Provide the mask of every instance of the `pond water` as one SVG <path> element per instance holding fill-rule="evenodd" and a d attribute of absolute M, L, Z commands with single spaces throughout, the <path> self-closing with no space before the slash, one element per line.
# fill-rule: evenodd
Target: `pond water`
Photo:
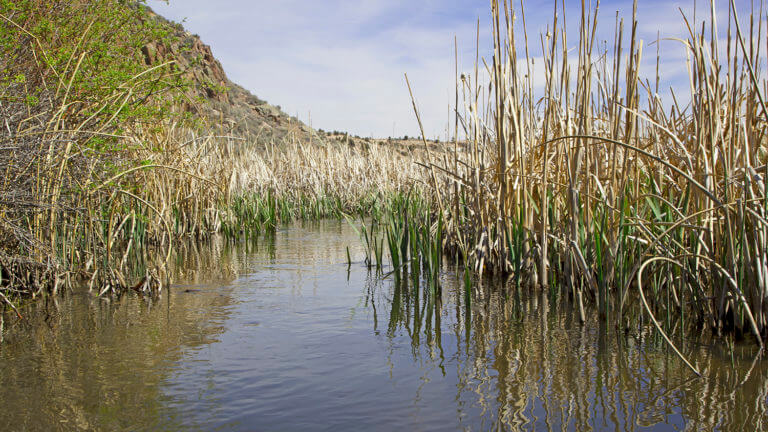
<path fill-rule="evenodd" d="M 6 313 L 0 355 L 0 430 L 242 430 L 246 431 L 369 430 L 441 431 L 446 430 L 761 430 L 768 427 L 768 361 L 756 359 L 757 350 L 749 344 L 727 347 L 704 340 L 679 342 L 686 356 L 695 360 L 705 377 L 697 379 L 648 329 L 625 336 L 594 322 L 579 325 L 571 308 L 540 295 L 522 295 L 513 301 L 479 289 L 467 307 L 460 278 L 448 271 L 443 274 L 441 299 L 432 302 L 422 290 L 369 271 L 361 261 L 364 256 L 357 233 L 346 222 L 326 221 L 292 225 L 247 245 L 232 245 L 219 241 L 182 248 L 177 255 L 177 283 L 154 302 L 131 294 L 110 301 L 87 293 L 73 293 L 25 306 L 23 322 Z M 347 246 L 355 262 L 347 265 Z"/>

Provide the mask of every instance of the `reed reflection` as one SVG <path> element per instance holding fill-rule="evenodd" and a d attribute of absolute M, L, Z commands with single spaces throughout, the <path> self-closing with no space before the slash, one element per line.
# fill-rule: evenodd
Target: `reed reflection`
<path fill-rule="evenodd" d="M 18 321 L 6 313 L 4 339 L 0 347 L 0 400 L 5 408 L 0 413 L 0 424 L 13 430 L 51 430 L 54 426 L 60 430 L 187 430 L 194 427 L 173 408 L 177 403 L 164 392 L 164 384 L 173 372 L 174 365 L 187 355 L 216 341 L 225 331 L 224 325 L 234 300 L 228 289 L 207 290 L 211 287 L 234 280 L 239 270 L 238 253 L 223 241 L 215 239 L 211 242 L 180 244 L 173 257 L 170 271 L 178 283 L 172 292 L 162 292 L 159 298 L 126 294 L 121 297 L 106 298 L 80 291 L 29 304 L 21 310 L 26 319 Z"/>
<path fill-rule="evenodd" d="M 482 418 L 470 423 L 493 429 L 510 430 L 534 428 L 538 430 L 666 430 L 670 428 L 702 430 L 723 429 L 761 430 L 765 426 L 768 391 L 768 366 L 758 358 L 756 346 L 735 343 L 732 348 L 718 349 L 710 341 L 688 336 L 681 345 L 704 373 L 704 378 L 696 378 L 666 347 L 651 328 L 644 327 L 635 332 L 621 334 L 595 318 L 580 326 L 577 313 L 566 300 L 509 286 L 505 290 L 491 287 L 504 281 L 487 281 L 470 298 L 466 297 L 461 272 L 451 272 L 441 275 L 438 290 L 433 290 L 422 278 L 416 278 L 405 269 L 403 275 L 367 287 L 370 304 L 386 304 L 389 310 L 386 335 L 392 347 L 402 338 L 409 340 L 413 359 L 427 371 L 437 368 L 457 382 L 454 408 L 458 421 L 477 414 Z M 391 350 L 389 362 L 396 361 Z"/>

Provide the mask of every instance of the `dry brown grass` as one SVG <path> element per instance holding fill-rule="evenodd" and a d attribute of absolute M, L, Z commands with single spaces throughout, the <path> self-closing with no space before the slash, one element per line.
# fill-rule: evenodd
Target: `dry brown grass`
<path fill-rule="evenodd" d="M 493 2 L 493 58 L 478 62 L 473 75 L 459 77 L 457 121 L 470 147 L 457 149 L 448 162 L 436 161 L 432 165 L 443 175 L 433 194 L 443 197 L 441 211 L 448 222 L 448 250 L 458 251 L 479 271 L 513 274 L 522 286 L 539 287 L 568 294 L 576 301 L 581 319 L 585 319 L 585 303 L 595 301 L 597 312 L 622 327 L 640 312 L 662 317 L 658 330 L 672 333 L 696 325 L 754 335 L 759 343 L 768 331 L 768 262 L 765 149 L 767 145 L 768 117 L 764 102 L 765 80 L 760 66 L 765 64 L 764 9 L 751 15 L 730 9 L 729 17 L 710 16 L 704 23 L 691 23 L 685 44 L 690 62 L 690 105 L 681 107 L 676 100 L 660 101 L 656 89 L 664 86 L 657 77 L 639 76 L 645 45 L 636 37 L 637 20 L 616 27 L 616 45 L 603 52 L 595 44 L 597 11 L 583 6 L 578 32 L 567 33 L 559 10 L 548 30 L 538 41 L 544 54 L 545 94 L 534 93 L 527 35 L 516 39 L 525 29 L 522 8 L 515 12 L 507 2 Z M 491 78 L 487 87 L 478 84 L 482 67 Z M 709 32 L 716 19 L 721 33 Z"/>
<path fill-rule="evenodd" d="M 363 204 L 380 199 L 388 193 L 420 187 L 421 169 L 413 163 L 413 158 L 383 144 L 371 144 L 364 147 L 325 141 L 303 142 L 289 138 L 285 141 L 263 143 L 258 138 L 200 134 L 195 129 L 169 121 L 163 128 L 131 128 L 115 139 L 120 151 L 112 155 L 90 154 L 79 147 L 82 141 L 69 134 L 69 144 L 62 147 L 51 145 L 52 151 L 15 153 L 6 170 L 7 193 L 17 194 L 16 199 L 8 195 L 1 212 L 4 279 L 2 283 L 7 292 L 39 294 L 83 282 L 103 294 L 132 288 L 141 291 L 157 291 L 166 281 L 166 264 L 177 238 L 190 236 L 200 239 L 225 230 L 228 235 L 240 236 L 240 225 L 266 229 L 298 217 L 321 217 L 365 210 Z M 29 142 L 26 147 L 61 141 L 64 134 L 56 133 Z M 265 213 L 238 213 L 238 208 L 258 201 Z M 30 206 L 20 205 L 22 193 Z M 29 185 L 43 183 L 42 191 Z M 27 177 L 40 180 L 23 182 Z"/>

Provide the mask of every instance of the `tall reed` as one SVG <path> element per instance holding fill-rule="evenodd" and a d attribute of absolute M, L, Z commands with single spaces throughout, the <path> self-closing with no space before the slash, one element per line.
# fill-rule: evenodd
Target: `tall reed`
<path fill-rule="evenodd" d="M 583 322 L 589 309 L 624 328 L 630 316 L 648 315 L 663 335 L 708 325 L 717 332 L 752 333 L 760 345 L 768 330 L 768 242 L 766 158 L 768 115 L 765 105 L 763 10 L 753 11 L 745 21 L 731 0 L 726 17 L 717 16 L 714 1 L 707 19 L 701 24 L 682 16 L 689 33 L 681 42 L 688 54 L 690 103 L 680 106 L 680 89 L 674 89 L 671 100 L 661 101 L 658 55 L 655 77 L 641 77 L 645 44 L 637 36 L 637 1 L 628 27 L 623 20 L 617 22 L 614 47 L 601 49 L 596 42 L 599 2 L 593 9 L 582 3 L 577 32 L 569 34 L 561 4 L 556 2 L 551 25 L 539 40 L 543 57 L 543 93 L 535 91 L 524 9 L 494 0 L 492 4 L 493 57 L 475 64 L 474 74 L 458 76 L 456 121 L 464 137 L 457 136 L 452 157 L 431 163 L 432 170 L 441 174 L 432 193 L 444 197 L 439 209 L 445 223 L 445 251 L 462 257 L 477 271 L 514 275 L 524 287 L 547 289 L 573 298 Z M 479 83 L 483 67 L 490 78 L 487 86 Z"/>

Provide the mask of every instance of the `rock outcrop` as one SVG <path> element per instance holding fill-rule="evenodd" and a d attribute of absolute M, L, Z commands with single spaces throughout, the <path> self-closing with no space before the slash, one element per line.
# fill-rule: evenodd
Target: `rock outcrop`
<path fill-rule="evenodd" d="M 288 138 L 307 140 L 313 132 L 309 127 L 284 113 L 279 107 L 271 105 L 228 79 L 221 64 L 214 56 L 210 48 L 196 35 L 190 34 L 180 24 L 172 23 L 159 15 L 151 13 L 153 19 L 161 20 L 176 32 L 175 42 L 170 44 L 150 43 L 142 49 L 147 65 L 156 65 L 173 59 L 180 71 L 191 85 L 187 93 L 187 101 L 183 103 L 181 108 L 199 118 L 205 119 L 210 125 L 225 132 L 248 137 L 254 137 L 264 141 L 272 140 L 276 142 Z"/>

